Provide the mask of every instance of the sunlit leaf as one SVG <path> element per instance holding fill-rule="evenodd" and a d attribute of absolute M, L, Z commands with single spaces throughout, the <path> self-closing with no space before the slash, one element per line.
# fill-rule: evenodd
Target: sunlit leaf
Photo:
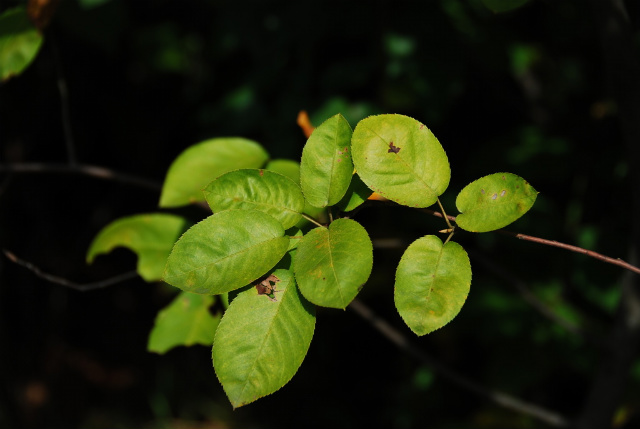
<path fill-rule="evenodd" d="M 509 173 L 496 173 L 481 178 L 466 186 L 457 196 L 456 205 L 461 214 L 456 217 L 456 223 L 463 229 L 474 232 L 485 232 L 503 228 L 516 220 L 526 213 L 533 205 L 537 197 L 537 191 L 527 182 L 517 175 Z"/>
<path fill-rule="evenodd" d="M 294 270 L 299 287 L 302 293 L 308 300 L 317 305 L 343 309 L 353 300 L 369 277 L 372 269 L 373 257 L 371 241 L 365 229 L 358 223 L 350 219 L 338 219 L 330 224 L 328 228 L 321 227 L 314 229 L 306 234 L 297 247 L 297 253 L 294 262 Z"/>
<path fill-rule="evenodd" d="M 34 59 L 39 51 L 43 41 L 43 37 L 30 20 L 24 7 L 17 7 L 4 11 L 0 17 L 0 80 L 4 81 L 15 75 L 18 75 L 24 71 Z"/>
<path fill-rule="evenodd" d="M 448 159 L 440 143 L 427 127 L 414 119 L 396 114 L 388 114 L 369 117 L 359 122 L 353 134 L 352 143 L 353 160 L 358 174 L 364 183 L 371 189 L 384 197 L 401 204 L 413 207 L 426 207 L 434 204 L 447 187 L 450 179 L 450 169 Z"/>
<path fill-rule="evenodd" d="M 105 226 L 94 239 L 90 246 L 86 257 L 88 263 L 92 263 L 96 256 L 110 252 L 117 247 L 125 247 L 136 253 L 138 257 L 137 272 L 146 282 L 161 280 L 167 259 L 174 244 L 190 224 L 185 219 L 176 215 L 166 214 L 142 214 L 119 219 Z"/>
<path fill-rule="evenodd" d="M 242 287 L 266 273 L 283 257 L 289 247 L 289 237 L 285 236 L 283 227 L 275 218 L 262 212 L 251 210 L 227 210 L 210 216 L 189 229 L 175 245 L 168 259 L 163 279 L 168 283 L 188 292 L 216 295 Z"/>
<path fill-rule="evenodd" d="M 300 220 L 304 207 L 305 201 L 299 186 L 290 179 L 278 173 L 266 170 L 248 169 L 243 169 L 226 173 L 209 184 L 204 190 L 206 200 L 213 211 L 217 212 L 229 209 L 251 209 L 261 211 L 270 215 L 279 220 L 285 229 L 292 227 Z"/>
<path fill-rule="evenodd" d="M 237 169 L 248 168 L 258 168 L 264 165 L 268 158 L 268 154 L 261 145 L 253 141 L 241 138 L 215 138 L 196 144 L 188 148 L 179 155 L 170 166 L 163 187 L 159 203 L 160 207 L 177 207 L 205 200 L 202 190 L 209 183 L 223 174 Z"/>
<path fill-rule="evenodd" d="M 214 303 L 215 297 L 181 292 L 170 304 L 158 313 L 154 326 L 150 334 L 147 347 L 148 351 L 163 354 L 176 346 L 190 346 L 195 344 L 212 345 L 217 326 L 221 318 L 221 314 L 212 315 L 208 308 Z"/>
<path fill-rule="evenodd" d="M 306 354 L 313 336 L 315 325 L 315 308 L 303 298 L 297 290 L 293 274 L 289 270 L 277 269 L 271 278 L 275 288 L 271 298 L 260 287 L 251 286 L 240 292 L 233 300 L 225 313 L 216 333 L 212 352 L 213 362 L 216 374 L 234 408 L 245 405 L 276 391 L 288 382 L 298 370 Z"/>
<path fill-rule="evenodd" d="M 353 166 L 350 147 L 352 131 L 350 125 L 342 115 L 338 114 L 330 118 L 314 130 L 303 149 L 300 174 L 301 185 L 305 198 L 314 207 L 324 207 L 336 204 L 344 195 L 349 185 L 353 171 Z"/>
<path fill-rule="evenodd" d="M 394 296 L 396 308 L 404 321 L 414 333 L 421 336 L 438 329 L 450 322 L 459 312 L 465 301 L 470 290 L 471 276 L 471 268 L 468 256 L 462 247 L 457 243 L 450 241 L 443 246 L 442 241 L 436 236 L 430 235 L 421 238 L 412 243 L 405 252 L 401 259 L 397 269 Z"/>

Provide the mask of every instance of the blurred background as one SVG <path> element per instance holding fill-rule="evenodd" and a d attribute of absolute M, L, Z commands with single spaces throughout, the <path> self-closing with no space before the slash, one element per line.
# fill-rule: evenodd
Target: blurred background
<path fill-rule="evenodd" d="M 609 94 L 594 13 L 583 0 L 534 0 L 506 13 L 493 13 L 481 0 L 268 2 L 205 0 L 62 0 L 45 32 L 42 48 L 28 70 L 0 84 L 0 164 L 68 162 L 67 142 L 59 81 L 66 82 L 69 126 L 78 163 L 101 166 L 161 184 L 172 160 L 188 146 L 211 137 L 240 136 L 260 141 L 274 158 L 299 159 L 306 139 L 295 121 L 300 110 L 307 110 L 315 126 L 339 111 L 354 125 L 362 118 L 376 113 L 398 113 L 414 117 L 431 128 L 447 152 L 452 168 L 451 186 L 441 199 L 449 214 L 455 215 L 455 196 L 467 183 L 487 174 L 506 170 L 524 177 L 541 193 L 532 210 L 508 229 L 586 247 L 616 258 L 627 259 L 634 219 L 630 193 L 639 186 L 629 178 L 633 166 L 626 154 L 618 124 L 618 107 Z M 171 288 L 134 279 L 96 291 L 80 292 L 50 283 L 3 257 L 0 261 L 0 427 L 15 428 L 407 428 L 546 428 L 533 418 L 504 409 L 455 385 L 395 347 L 353 312 L 319 309 L 315 335 L 306 359 L 293 380 L 277 393 L 233 412 L 215 376 L 208 347 L 177 348 L 162 356 L 146 352 L 146 341 L 157 312 L 174 297 Z M 477 382 L 574 417 L 580 413 L 602 356 L 597 342 L 607 335 L 620 295 L 623 270 L 587 257 L 493 233 L 456 235 L 456 240 L 469 250 L 474 275 L 469 298 L 458 318 L 444 328 L 421 339 L 412 335 L 393 307 L 394 271 L 405 247 L 413 240 L 444 228 L 442 220 L 407 208 L 379 204 L 356 215 L 375 241 L 393 238 L 398 245 L 375 249 L 373 274 L 360 295 L 363 301 L 432 356 Z M 135 268 L 135 254 L 121 248 L 87 266 L 84 257 L 92 238 L 109 222 L 126 215 L 158 211 L 159 191 L 87 176 L 58 173 L 10 173 L 0 172 L 0 245 L 44 271 L 78 283 L 100 281 Z M 618 427 L 632 427 L 640 406 L 640 364 L 634 364 L 615 416 Z M 568 329 L 540 314 L 522 296 L 522 285 L 576 330 Z M 640 2 L 627 1 L 635 53 L 640 54 Z M 196 220 L 203 212 L 185 209 L 174 211 Z M 21 2 L 0 0 L 0 12 Z"/>

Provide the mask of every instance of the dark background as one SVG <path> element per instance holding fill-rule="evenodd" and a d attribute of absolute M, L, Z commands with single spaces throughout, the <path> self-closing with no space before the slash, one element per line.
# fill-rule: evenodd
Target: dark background
<path fill-rule="evenodd" d="M 305 108 L 315 124 L 340 111 L 352 124 L 374 113 L 402 113 L 427 124 L 444 146 L 452 166 L 452 183 L 442 199 L 448 212 L 455 215 L 455 196 L 466 184 L 483 175 L 506 170 L 526 178 L 540 193 L 534 208 L 510 230 L 567 242 L 627 260 L 632 230 L 637 223 L 631 196 L 638 185 L 630 174 L 638 167 L 629 156 L 619 125 L 620 109 L 607 82 L 596 15 L 584 0 L 535 0 L 515 11 L 495 15 L 478 0 L 301 2 L 124 0 L 63 0 L 45 34 L 45 43 L 33 64 L 23 74 L 0 85 L 0 164 L 68 162 L 58 80 L 63 78 L 68 88 L 69 120 L 78 163 L 105 167 L 161 183 L 172 160 L 187 146 L 211 137 L 242 136 L 261 142 L 274 158 L 299 158 L 305 140 L 295 118 Z M 208 347 L 178 348 L 161 357 L 146 351 L 147 337 L 156 313 L 172 299 L 171 288 L 135 279 L 92 292 L 79 292 L 39 279 L 33 272 L 0 257 L 0 427 L 17 428 L 281 428 L 285 427 L 360 428 L 528 428 L 547 427 L 530 417 L 504 409 L 453 384 L 394 347 L 353 312 L 319 309 L 315 337 L 305 361 L 292 381 L 275 394 L 233 412 L 212 370 Z M 620 297 L 623 270 L 583 256 L 499 235 L 461 233 L 455 238 L 470 251 L 474 275 L 471 292 L 462 312 L 450 325 L 426 337 L 412 339 L 422 349 L 477 382 L 574 417 L 584 411 L 586 397 L 602 359 L 601 349 L 585 338 L 606 338 Z M 135 255 L 121 248 L 87 266 L 84 255 L 93 237 L 105 225 L 121 216 L 158 211 L 159 191 L 72 173 L 0 173 L 0 245 L 43 270 L 77 283 L 98 281 L 135 268 Z M 357 215 L 373 239 L 400 238 L 403 245 L 445 227 L 441 220 L 407 209 L 381 204 Z M 411 334 L 393 307 L 393 279 L 403 248 L 375 250 L 373 276 L 361 294 L 362 300 L 406 334 Z M 633 363 L 615 413 L 619 427 L 632 427 L 640 405 L 640 364 Z M 584 336 L 573 334 L 531 308 L 513 285 L 521 279 L 538 298 L 586 332 Z M 634 54 L 640 55 L 639 3 L 627 0 Z M 196 210 L 177 210 L 192 218 L 203 215 Z M 1 1 L 2 10 L 19 2 Z"/>

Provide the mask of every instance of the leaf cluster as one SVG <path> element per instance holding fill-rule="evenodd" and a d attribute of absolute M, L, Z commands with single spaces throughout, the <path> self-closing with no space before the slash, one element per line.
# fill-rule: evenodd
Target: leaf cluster
<path fill-rule="evenodd" d="M 113 222 L 97 236 L 88 253 L 88 261 L 118 245 L 130 248 L 139 254 L 139 270 L 146 280 L 162 280 L 184 291 L 158 317 L 149 342 L 149 350 L 162 353 L 179 344 L 213 343 L 213 363 L 218 378 L 235 408 L 277 391 L 293 377 L 308 351 L 315 328 L 315 306 L 343 309 L 350 304 L 367 282 L 373 268 L 373 246 L 367 230 L 350 216 L 369 198 L 384 199 L 409 207 L 424 208 L 437 203 L 446 221 L 448 236 L 444 242 L 433 234 L 416 239 L 405 251 L 396 270 L 394 299 L 397 310 L 409 328 L 417 335 L 425 335 L 449 323 L 460 311 L 469 293 L 472 273 L 469 258 L 461 245 L 451 240 L 457 227 L 473 232 L 485 232 L 503 228 L 530 210 L 538 193 L 523 179 L 511 173 L 497 173 L 475 180 L 458 194 L 456 226 L 451 225 L 438 197 L 447 190 L 452 172 L 444 148 L 425 125 L 410 117 L 394 114 L 371 116 L 360 121 L 354 130 L 340 113 L 327 120 L 312 132 L 303 150 L 301 162 L 271 159 L 259 143 L 239 138 L 221 138 L 204 141 L 185 150 L 169 168 L 159 205 L 168 208 L 206 202 L 214 213 L 192 226 L 175 215 L 139 215 Z M 230 305 L 221 318 L 206 311 L 214 302 L 211 297 L 229 294 Z"/>

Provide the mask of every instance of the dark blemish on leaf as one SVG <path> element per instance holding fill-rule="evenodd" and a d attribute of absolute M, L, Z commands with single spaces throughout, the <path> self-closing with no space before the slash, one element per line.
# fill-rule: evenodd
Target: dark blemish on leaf
<path fill-rule="evenodd" d="M 390 142 L 389 144 L 389 148 L 388 153 L 394 153 L 398 154 L 401 149 L 400 147 L 395 146 L 393 142 Z"/>
<path fill-rule="evenodd" d="M 262 176 L 264 175 L 264 172 L 261 168 L 259 171 L 259 175 Z"/>
<path fill-rule="evenodd" d="M 519 189 L 519 185 L 516 185 L 516 189 Z"/>
<path fill-rule="evenodd" d="M 345 154 L 347 151 L 348 153 L 348 149 L 346 146 L 344 149 Z"/>
<path fill-rule="evenodd" d="M 341 155 L 344 153 L 342 151 L 338 151 L 338 154 Z"/>
<path fill-rule="evenodd" d="M 339 158 L 338 157 L 337 162 L 341 162 L 342 160 L 343 159 Z"/>
<path fill-rule="evenodd" d="M 325 276 L 324 278 L 323 276 L 322 280 L 326 280 Z"/>
<path fill-rule="evenodd" d="M 421 124 L 419 128 L 419 129 L 423 129 L 424 128 L 424 124 Z"/>
<path fill-rule="evenodd" d="M 506 192 L 506 190 L 502 190 L 502 192 L 500 194 L 501 197 L 505 196 Z"/>
<path fill-rule="evenodd" d="M 492 200 L 496 200 L 497 198 L 497 193 L 495 193 L 492 197 L 491 196 Z"/>
<path fill-rule="evenodd" d="M 275 275 L 271 274 L 263 280 L 255 285 L 258 295 L 265 295 L 272 301 L 278 301 L 275 297 L 275 292 L 280 292 L 276 288 L 277 283 L 281 280 Z"/>
<path fill-rule="evenodd" d="M 485 194 L 485 190 L 483 189 L 481 189 L 481 193 L 484 194 Z"/>
<path fill-rule="evenodd" d="M 505 176 L 504 175 L 500 178 L 503 180 L 505 180 Z"/>

